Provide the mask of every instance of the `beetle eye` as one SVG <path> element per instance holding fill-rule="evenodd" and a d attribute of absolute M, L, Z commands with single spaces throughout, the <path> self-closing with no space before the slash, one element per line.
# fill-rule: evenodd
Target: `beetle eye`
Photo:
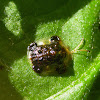
<path fill-rule="evenodd" d="M 53 42 L 58 42 L 60 40 L 58 36 L 52 36 L 50 41 Z"/>

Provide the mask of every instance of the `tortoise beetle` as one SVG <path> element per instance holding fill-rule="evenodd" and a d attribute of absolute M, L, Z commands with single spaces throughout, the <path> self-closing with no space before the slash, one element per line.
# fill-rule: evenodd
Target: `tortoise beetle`
<path fill-rule="evenodd" d="M 50 40 L 50 44 L 40 45 L 36 45 L 38 44 L 34 42 L 29 45 L 27 49 L 28 49 L 28 56 L 31 61 L 33 70 L 37 73 L 39 74 L 43 73 L 47 73 L 51 72 L 55 73 L 56 72 L 60 74 L 66 72 L 66 66 L 68 62 L 71 58 L 70 54 L 71 54 L 68 49 L 65 48 L 62 44 L 62 42 L 58 36 L 52 36 Z"/>

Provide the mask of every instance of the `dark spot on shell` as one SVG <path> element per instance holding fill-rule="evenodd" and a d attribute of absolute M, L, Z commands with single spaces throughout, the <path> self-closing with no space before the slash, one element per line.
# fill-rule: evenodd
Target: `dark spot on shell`
<path fill-rule="evenodd" d="M 43 52 L 40 50 L 38 50 L 38 53 L 41 54 Z"/>
<path fill-rule="evenodd" d="M 34 42 L 30 44 L 30 47 L 29 45 L 27 49 L 28 51 L 32 51 L 37 47 L 37 43 Z"/>
<path fill-rule="evenodd" d="M 34 42 L 30 44 L 30 47 L 37 46 L 37 43 Z"/>

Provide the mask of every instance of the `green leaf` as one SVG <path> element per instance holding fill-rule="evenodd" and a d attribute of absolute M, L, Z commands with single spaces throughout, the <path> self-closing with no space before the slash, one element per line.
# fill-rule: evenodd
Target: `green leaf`
<path fill-rule="evenodd" d="M 0 90 L 1 90 L 0 94 L 1 100 L 14 100 L 12 99 L 21 100 L 23 99 L 28 100 L 45 100 L 43 99 L 52 100 L 72 100 L 91 99 L 91 96 L 96 99 L 100 99 L 99 92 L 100 94 L 100 89 L 96 90 L 97 89 L 93 90 L 95 79 L 99 76 L 100 77 L 99 73 L 100 69 L 100 38 L 99 40 L 100 34 L 100 0 L 86 0 L 82 1 L 78 0 L 75 1 L 71 0 L 56 0 L 58 1 L 51 0 L 47 2 L 46 0 L 31 1 L 31 0 L 23 2 L 19 0 L 20 1 L 5 1 L 5 3 L 2 1 L 0 4 L 1 9 L 0 26 Z M 27 57 L 27 46 L 32 42 L 48 41 L 52 35 L 56 35 L 60 37 L 66 47 L 69 46 L 71 51 L 76 48 L 82 39 L 83 38 L 85 39 L 85 43 L 82 49 L 86 49 L 92 51 L 89 53 L 85 52 L 81 52 L 81 51 L 76 54 L 72 54 L 73 60 L 73 66 L 70 66 L 67 71 L 64 75 L 41 76 L 37 74 L 32 70 L 31 65 Z M 93 91 L 96 96 L 92 96 Z M 96 86 L 98 83 L 95 84 Z"/>
<path fill-rule="evenodd" d="M 94 79 L 93 77 L 96 77 L 98 73 L 98 71 L 100 67 L 99 68 L 100 64 L 100 61 L 99 63 L 100 57 L 99 59 L 100 55 L 99 53 L 98 57 L 94 60 L 94 63 L 92 63 L 89 69 L 81 75 L 81 77 L 76 80 L 71 83 L 73 84 L 71 84 L 56 94 L 48 98 L 47 100 L 59 100 L 59 99 L 63 100 L 67 99 L 66 100 L 76 99 L 75 100 L 83 98 L 82 97 L 84 92 L 85 92 L 84 97 L 85 99 L 85 97 L 88 93 L 89 92 L 91 91 L 89 90 L 90 86 L 92 81 L 93 83 Z"/>

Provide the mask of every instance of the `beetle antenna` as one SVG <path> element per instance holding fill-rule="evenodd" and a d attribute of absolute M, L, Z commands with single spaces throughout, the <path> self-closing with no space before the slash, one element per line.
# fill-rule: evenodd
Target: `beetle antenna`
<path fill-rule="evenodd" d="M 90 52 L 89 50 L 85 50 L 81 49 L 79 50 L 79 47 L 83 44 L 84 40 L 84 39 L 83 37 L 80 43 L 75 49 L 70 52 L 73 53 L 74 53 L 78 51 L 83 51 Z"/>

